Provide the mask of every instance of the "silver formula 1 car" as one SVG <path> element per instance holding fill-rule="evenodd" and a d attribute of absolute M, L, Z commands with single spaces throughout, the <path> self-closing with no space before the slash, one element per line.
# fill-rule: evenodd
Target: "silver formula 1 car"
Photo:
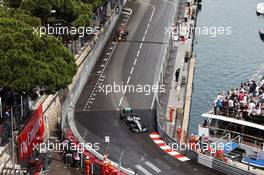
<path fill-rule="evenodd" d="M 134 115 L 131 108 L 124 108 L 122 112 L 120 114 L 120 119 L 124 121 L 125 121 L 128 126 L 130 130 L 136 133 L 140 133 L 147 132 L 148 130 L 147 126 L 145 125 L 147 124 L 142 123 L 140 116 L 139 118 L 135 113 Z"/>

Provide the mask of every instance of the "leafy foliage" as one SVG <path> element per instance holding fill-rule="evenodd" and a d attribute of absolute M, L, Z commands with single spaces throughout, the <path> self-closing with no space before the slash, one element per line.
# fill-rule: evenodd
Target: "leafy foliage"
<path fill-rule="evenodd" d="M 28 25 L 32 22 L 28 16 L 15 14 L 13 16 L 20 19 L 5 17 L 10 15 L 2 11 L 0 19 L 0 86 L 9 89 L 10 91 L 20 93 L 25 92 L 28 94 L 32 94 L 37 88 L 46 93 L 53 93 L 61 89 L 66 88 L 69 83 L 71 83 L 73 77 L 76 72 L 76 66 L 73 56 L 68 49 L 64 47 L 62 43 L 54 37 L 46 35 L 41 37 L 33 33 L 32 25 Z M 27 23 L 23 22 L 24 19 Z"/>
<path fill-rule="evenodd" d="M 33 94 L 36 89 L 38 89 L 45 93 L 53 93 L 61 89 L 66 88 L 71 81 L 77 69 L 74 58 L 70 51 L 64 47 L 61 41 L 52 36 L 47 35 L 40 37 L 36 34 L 33 33 L 32 27 L 37 27 L 48 23 L 56 18 L 64 20 L 65 25 L 70 26 L 91 26 L 92 18 L 93 14 L 99 6 L 103 4 L 106 0 L 4 0 L 4 4 L 10 8 L 0 7 L 0 87 L 3 87 L 13 92 L 20 93 L 26 92 L 28 95 Z"/>
<path fill-rule="evenodd" d="M 39 17 L 42 20 L 43 24 L 47 23 L 51 17 L 53 15 L 57 15 L 55 16 L 64 19 L 66 24 L 69 25 L 78 25 L 82 24 L 84 26 L 90 26 L 91 24 L 91 20 L 93 13 L 105 0 L 24 0 L 21 4 L 20 8 L 26 11 L 33 16 Z M 57 11 L 56 12 L 55 14 L 51 14 L 52 9 L 53 10 Z M 5 0 L 8 1 L 12 1 L 10 0 Z"/>

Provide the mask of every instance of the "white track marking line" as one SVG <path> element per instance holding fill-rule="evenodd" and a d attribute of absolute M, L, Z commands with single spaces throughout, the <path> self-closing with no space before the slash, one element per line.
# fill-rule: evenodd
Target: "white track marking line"
<path fill-rule="evenodd" d="M 117 106 L 121 106 L 123 100 L 123 96 L 122 96 L 119 102 L 119 105 Z"/>
<path fill-rule="evenodd" d="M 145 3 L 139 2 L 142 4 L 146 4 L 144 5 L 151 6 L 153 8 L 152 13 L 149 20 L 147 27 L 145 31 L 145 33 L 142 39 L 142 42 L 144 42 L 145 38 L 146 35 L 149 27 L 150 23 L 151 22 L 155 12 L 155 7 L 156 6 Z M 140 51 L 142 47 L 142 46 L 141 44 L 137 53 L 137 55 L 132 68 L 133 70 L 134 68 L 135 64 L 136 66 L 137 58 L 139 57 Z M 126 92 L 124 92 L 123 95 L 120 100 L 119 105 L 120 107 L 123 99 L 123 97 Z M 129 82 L 131 77 L 129 76 L 127 81 L 127 85 Z M 111 58 L 112 53 L 110 56 Z M 132 70 L 130 71 L 133 72 Z"/>
<path fill-rule="evenodd" d="M 161 171 L 158 167 L 151 163 L 152 162 L 150 162 L 148 161 L 144 163 L 155 171 L 155 172 L 160 173 L 161 173 Z"/>
<path fill-rule="evenodd" d="M 102 65 L 100 66 L 104 68 L 102 69 L 104 70 L 100 71 L 100 74 L 97 80 L 96 79 L 96 83 L 90 95 L 93 93 L 96 95 L 95 93 L 94 93 L 99 82 L 100 81 L 104 81 L 104 78 L 100 78 L 103 77 L 103 74 L 107 66 L 110 59 L 111 58 L 114 51 L 117 45 L 117 43 L 114 43 L 113 49 L 112 50 L 110 54 L 109 52 L 109 58 L 104 65 Z M 90 99 L 90 97 L 87 102 L 90 104 L 91 104 Z M 87 109 L 86 108 L 85 106 L 83 110 Z M 108 54 L 107 52 L 106 54 Z"/>
<path fill-rule="evenodd" d="M 139 49 L 140 51 L 142 48 L 143 44 L 141 42 Z"/>
<path fill-rule="evenodd" d="M 129 76 L 126 84 L 129 84 L 131 77 L 132 76 Z"/>
<path fill-rule="evenodd" d="M 145 35 L 146 35 L 148 31 L 149 30 L 145 30 L 144 36 Z"/>
<path fill-rule="evenodd" d="M 151 105 L 151 109 L 154 109 L 155 97 L 156 97 L 154 93 L 153 95 L 152 104 Z"/>
<path fill-rule="evenodd" d="M 135 66 L 137 62 L 137 57 L 134 62 L 133 66 Z"/>
<path fill-rule="evenodd" d="M 130 73 L 131 76 L 133 74 L 134 68 L 133 66 Z"/>
<path fill-rule="evenodd" d="M 147 30 L 150 26 L 150 23 L 148 23 L 147 28 Z"/>
<path fill-rule="evenodd" d="M 135 167 L 139 170 L 146 175 L 152 175 L 152 174 L 140 165 L 136 165 Z"/>
<path fill-rule="evenodd" d="M 137 58 L 139 56 L 140 52 L 140 50 L 138 50 L 137 54 Z"/>

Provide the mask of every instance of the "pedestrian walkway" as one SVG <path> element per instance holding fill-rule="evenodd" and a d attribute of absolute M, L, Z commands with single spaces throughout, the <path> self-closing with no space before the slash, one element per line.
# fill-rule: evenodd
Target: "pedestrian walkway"
<path fill-rule="evenodd" d="M 195 63 L 194 58 L 192 54 L 192 50 L 193 36 L 188 33 L 180 34 L 184 39 L 181 41 L 174 41 L 172 46 L 177 48 L 176 60 L 174 66 L 173 72 L 175 73 L 178 70 L 180 70 L 178 81 L 176 81 L 176 73 L 171 79 L 171 83 L 167 85 L 169 90 L 166 95 L 168 99 L 167 107 L 163 107 L 163 111 L 166 113 L 165 116 L 166 121 L 163 126 L 164 129 L 167 134 L 176 139 L 176 130 L 178 126 L 182 127 L 182 132 L 183 130 L 182 136 L 185 136 L 187 133 L 189 114 L 186 110 L 189 106 L 190 100 L 188 101 L 189 96 L 191 95 L 190 89 L 192 84 L 193 78 L 194 65 Z M 195 25 L 195 20 L 191 19 L 191 15 L 187 13 L 189 13 L 188 8 L 185 8 L 184 14 L 185 22 L 184 20 L 180 22 L 180 27 L 188 28 Z M 194 4 L 191 8 L 195 11 L 196 7 Z M 168 107 L 169 105 L 173 112 L 171 113 Z M 167 79 L 166 76 L 172 76 L 166 74 L 164 79 Z"/>

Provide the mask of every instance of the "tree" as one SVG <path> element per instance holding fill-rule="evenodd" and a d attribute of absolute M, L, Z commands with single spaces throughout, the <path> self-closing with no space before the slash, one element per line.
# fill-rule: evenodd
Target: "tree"
<path fill-rule="evenodd" d="M 103 5 L 104 2 L 106 2 L 106 0 L 81 0 L 85 3 L 91 4 L 93 10 L 95 13 L 96 8 L 97 8 L 102 5 Z"/>
<path fill-rule="evenodd" d="M 34 34 L 31 26 L 18 19 L 1 17 L 0 22 L 0 87 L 4 87 L 13 92 L 20 93 L 25 92 L 30 95 L 37 89 L 38 89 L 45 93 L 50 94 L 65 88 L 71 83 L 72 79 L 76 72 L 76 66 L 73 55 L 64 47 L 62 43 L 52 36 L 47 36 L 47 35 L 40 37 L 36 34 Z"/>
<path fill-rule="evenodd" d="M 21 9 L 22 9 L 29 13 L 30 15 L 35 16 L 41 19 L 43 24 L 47 23 L 49 18 L 53 15 L 57 16 L 56 17 L 64 19 L 65 23 L 70 26 L 76 24 L 80 24 L 80 21 L 85 21 L 79 18 L 84 17 L 86 18 L 84 19 L 91 18 L 92 18 L 93 12 L 93 5 L 94 3 L 89 2 L 84 2 L 80 0 L 24 0 L 21 4 Z M 87 26 L 91 24 L 89 19 L 86 24 L 82 22 L 83 26 Z M 50 14 L 51 10 L 55 10 L 57 12 L 54 14 Z M 94 1 L 97 2 L 98 0 Z"/>
<path fill-rule="evenodd" d="M 16 9 L 20 7 L 22 0 L 4 0 L 4 3 L 8 6 L 12 8 L 15 8 Z"/>
<path fill-rule="evenodd" d="M 21 9 L 26 11 L 27 12 L 32 16 L 34 16 L 40 18 L 42 20 L 43 24 L 47 23 L 47 21 L 50 15 L 51 15 L 52 6 L 49 1 L 51 0 L 24 0 L 21 5 Z"/>

